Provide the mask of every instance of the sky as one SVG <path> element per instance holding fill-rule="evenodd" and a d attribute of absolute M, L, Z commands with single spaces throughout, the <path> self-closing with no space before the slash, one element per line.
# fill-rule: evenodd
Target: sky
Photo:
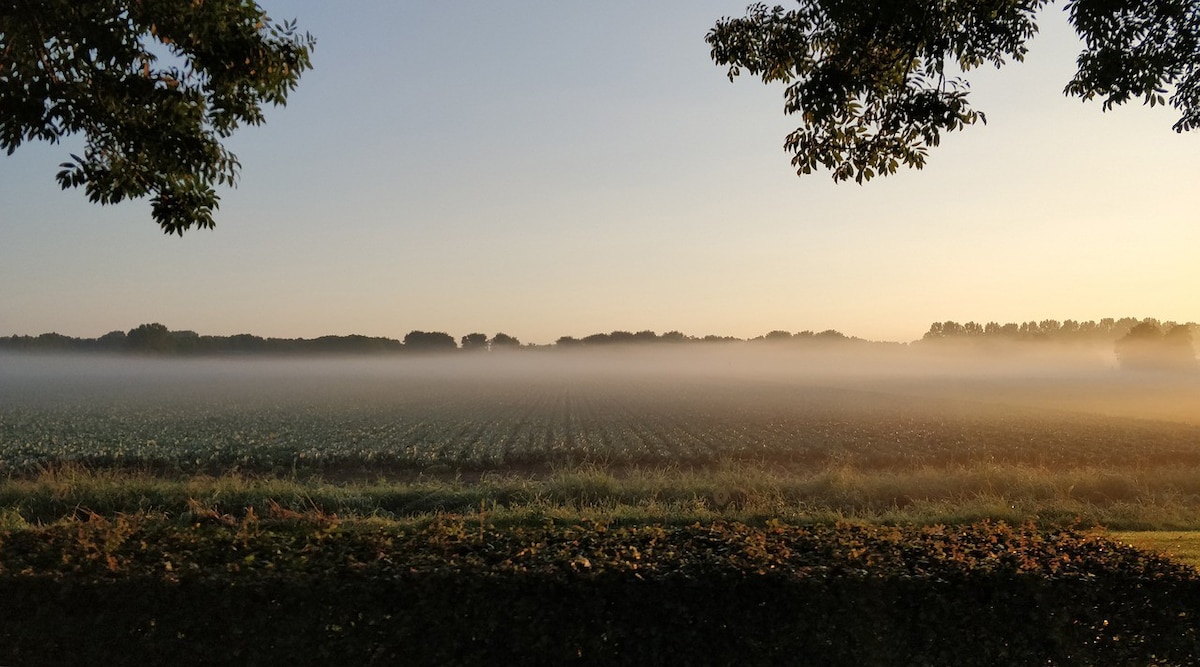
<path fill-rule="evenodd" d="M 0 335 L 52 332 L 89 338 L 151 322 L 205 334 L 292 337 L 357 334 L 402 338 L 409 330 L 506 333 L 530 344 L 617 330 L 753 337 L 775 330 L 835 330 L 873 340 L 919 339 L 933 321 L 1015 322 L 1133 316 L 1200 322 L 1200 206 L 1200 135 L 1173 133 L 1174 112 L 1137 103 L 1112 111 L 1062 95 L 1079 48 L 1057 5 L 1048 10 L 1025 63 L 970 73 L 973 104 L 989 121 L 945 136 L 925 167 L 860 185 L 834 182 L 824 173 L 797 178 L 781 143 L 799 121 L 783 114 L 782 87 L 743 77 L 731 83 L 710 58 L 704 36 L 719 17 L 743 15 L 746 0 L 564 2 L 407 0 L 397 3 L 260 0 L 274 19 L 295 19 L 318 39 L 313 64 L 284 108 L 269 109 L 266 126 L 241 129 L 228 143 L 243 165 L 237 189 L 222 189 L 216 229 L 164 236 L 142 200 L 105 207 L 89 204 L 82 190 L 60 191 L 53 174 L 82 141 L 25 145 L 0 161 Z"/>

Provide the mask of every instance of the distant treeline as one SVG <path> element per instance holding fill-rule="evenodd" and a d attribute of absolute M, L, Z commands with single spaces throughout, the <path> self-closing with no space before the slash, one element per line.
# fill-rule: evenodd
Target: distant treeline
<path fill-rule="evenodd" d="M 237 354 L 282 353 L 287 354 L 389 352 L 403 350 L 402 342 L 392 339 L 359 335 L 337 336 L 325 336 L 313 339 L 293 339 L 265 338 L 250 334 L 240 334 L 229 336 L 209 336 L 186 330 L 173 331 L 161 324 L 142 324 L 128 332 L 113 331 L 97 338 L 78 338 L 48 332 L 37 336 L 12 336 L 0 339 L 0 349 L 19 351 L 64 352 L 101 352 L 114 353 L 129 352 L 171 354 Z"/>
<path fill-rule="evenodd" d="M 1003 325 L 993 322 L 983 325 L 973 322 L 961 324 L 951 321 L 933 323 L 921 342 L 927 344 L 937 344 L 941 342 L 1000 341 L 1034 342 L 1049 341 L 1072 344 L 1111 344 L 1122 367 L 1135 370 L 1197 370 L 1196 352 L 1191 331 L 1196 323 L 1161 322 L 1153 318 L 1140 319 L 1127 317 L 1119 319 L 1106 318 L 1099 321 L 1045 320 L 1040 322 L 1008 323 Z"/>
<path fill-rule="evenodd" d="M 173 331 L 159 323 L 141 325 L 127 332 L 115 330 L 97 338 L 77 338 L 49 332 L 37 336 L 15 335 L 0 339 L 0 351 L 143 353 L 182 355 L 247 354 L 307 355 L 312 354 L 359 354 L 433 352 L 496 352 L 534 348 L 594 348 L 617 345 L 759 343 L 780 344 L 821 344 L 866 343 L 870 342 L 835 330 L 790 332 L 779 329 L 751 339 L 712 335 L 698 337 L 672 331 L 661 334 L 648 330 L 633 332 L 620 330 L 581 337 L 562 336 L 552 345 L 526 345 L 508 334 L 469 333 L 458 340 L 446 332 L 411 331 L 401 340 L 360 335 L 326 336 L 311 339 L 266 338 L 250 334 L 223 336 L 202 335 L 190 330 Z M 996 340 L 1115 344 L 1119 354 L 1124 340 L 1135 337 L 1141 348 L 1166 340 L 1181 350 L 1184 341 L 1191 345 L 1190 325 L 1127 317 L 1084 322 L 1048 320 L 1006 324 L 969 322 L 961 324 L 951 321 L 933 323 L 919 343 Z M 895 343 L 872 343 L 878 345 L 899 345 Z"/>
<path fill-rule="evenodd" d="M 852 341 L 866 342 L 861 339 L 847 336 L 835 330 L 828 330 L 817 333 L 810 331 L 802 331 L 794 334 L 788 331 L 776 330 L 762 336 L 746 339 L 726 336 L 708 335 L 701 337 L 690 336 L 677 331 L 671 331 L 660 335 L 648 330 L 634 333 L 619 330 L 608 333 L 596 333 L 580 338 L 565 336 L 558 338 L 554 345 L 558 347 L 594 346 L 602 345 L 651 343 L 715 343 L 775 341 Z"/>
<path fill-rule="evenodd" d="M 1144 324 L 1166 332 L 1182 326 L 1186 332 L 1190 325 L 1171 322 L 1161 322 L 1153 318 L 1140 319 L 1131 317 L 1117 319 L 1105 318 L 1098 321 L 1048 320 L 1000 324 L 996 322 L 981 324 L 972 321 L 961 324 L 951 321 L 933 323 L 923 337 L 924 342 L 948 339 L 985 338 L 1021 341 L 1047 341 L 1112 343 L 1127 335 L 1134 327 Z"/>
<path fill-rule="evenodd" d="M 402 340 L 359 335 L 327 336 L 311 339 L 265 338 L 250 334 L 223 336 L 202 335 L 190 330 L 171 330 L 159 323 L 141 325 L 127 332 L 113 331 L 97 338 L 77 338 L 54 333 L 45 333 L 37 336 L 15 335 L 0 339 L 0 350 L 54 352 L 126 352 L 191 355 L 234 354 L 280 354 L 295 355 L 318 354 L 431 352 L 498 352 L 518 349 L 592 347 L 631 344 L 737 343 L 766 341 L 865 342 L 833 330 L 819 332 L 805 331 L 795 333 L 779 330 L 751 339 L 711 335 L 696 338 L 674 330 L 660 335 L 652 331 L 598 333 L 579 338 L 562 336 L 552 345 L 524 345 L 515 337 L 500 332 L 491 336 L 481 333 L 466 334 L 458 341 L 446 332 L 411 331 Z"/>

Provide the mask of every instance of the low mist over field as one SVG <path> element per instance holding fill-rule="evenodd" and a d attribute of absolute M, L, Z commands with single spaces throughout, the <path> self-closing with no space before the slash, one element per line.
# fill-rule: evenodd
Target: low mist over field
<path fill-rule="evenodd" d="M 189 357 L 90 353 L 0 355 L 0 472 L 24 476 L 65 465 L 96 469 L 158 470 L 174 475 L 243 473 L 356 479 L 554 474 L 566 470 L 715 470 L 747 465 L 771 474 L 814 476 L 854 469 L 910 475 L 907 492 L 885 492 L 883 503 L 897 503 L 938 486 L 920 477 L 932 470 L 997 469 L 1018 479 L 1035 470 L 1100 478 L 1127 469 L 1200 467 L 1200 374 L 1193 371 L 1131 370 L 1118 363 L 1111 345 L 944 341 L 904 345 L 846 341 L 748 341 L 715 343 L 512 348 L 499 351 L 301 356 L 258 355 Z"/>
<path fill-rule="evenodd" d="M 220 480 L 237 478 L 289 480 L 285 489 L 237 492 L 249 504 L 280 503 L 301 511 L 315 502 L 337 513 L 410 515 L 446 511 L 476 511 L 484 503 L 518 513 L 549 508 L 694 517 L 713 511 L 742 511 L 802 520 L 845 517 L 938 523 L 984 518 L 1070 522 L 1077 518 L 1119 525 L 1193 526 L 1200 485 L 1200 374 L 1127 369 L 1118 364 L 1111 345 L 1064 345 L 1017 342 L 881 344 L 845 340 L 834 342 L 757 342 L 516 348 L 499 351 L 289 357 L 266 355 L 184 357 L 125 354 L 0 355 L 0 471 L 13 480 L 13 503 L 25 503 L 24 479 L 49 493 L 44 507 L 19 510 L 33 521 L 101 503 L 119 510 L 172 507 L 177 513 L 195 493 L 226 507 Z M 188 487 L 159 500 L 138 490 L 115 500 L 89 496 L 92 475 L 164 476 Z M 60 500 L 59 480 L 80 488 Z"/>
<path fill-rule="evenodd" d="M 651 387 L 677 398 L 696 392 L 734 393 L 750 387 L 769 395 L 773 387 L 784 393 L 800 387 L 815 395 L 824 390 L 852 396 L 865 407 L 898 396 L 940 403 L 988 403 L 1200 424 L 1200 374 L 1184 372 L 1137 372 L 1120 369 L 1110 346 L 991 343 L 986 345 L 842 343 L 798 345 L 757 343 L 522 349 L 489 354 L 379 355 L 334 356 L 310 358 L 257 356 L 188 358 L 71 354 L 0 354 L 0 400 L 3 404 L 102 405 L 114 402 L 179 403 L 199 408 L 204 405 L 357 404 L 403 404 L 403 396 L 436 393 L 463 407 L 505 401 L 534 389 L 546 392 L 603 392 L 620 401 L 625 387 Z"/>

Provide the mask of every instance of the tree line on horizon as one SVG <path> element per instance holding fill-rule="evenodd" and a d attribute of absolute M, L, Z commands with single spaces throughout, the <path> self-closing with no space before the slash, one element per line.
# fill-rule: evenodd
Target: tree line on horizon
<path fill-rule="evenodd" d="M 17 351 L 139 353 L 185 355 L 240 354 L 320 354 L 494 352 L 536 348 L 570 349 L 628 345 L 665 344 L 769 343 L 869 343 L 875 345 L 903 345 L 899 343 L 873 342 L 831 329 L 819 332 L 775 330 L 750 339 L 715 335 L 693 336 L 674 330 L 661 334 L 648 330 L 634 332 L 619 330 L 580 337 L 562 336 L 550 345 L 522 344 L 518 338 L 501 332 L 490 336 L 476 331 L 457 339 L 445 332 L 410 331 L 402 340 L 360 335 L 329 335 L 311 339 L 268 338 L 246 333 L 227 336 L 201 335 L 191 330 L 171 330 L 160 323 L 144 324 L 128 331 L 113 331 L 97 338 L 77 338 L 54 333 L 0 337 L 0 350 Z M 1185 358 L 1195 362 L 1191 331 L 1195 323 L 1181 324 L 1148 318 L 1105 318 L 1097 321 L 1047 320 L 1018 323 L 934 322 L 916 345 L 935 345 L 940 343 L 1006 341 L 1112 345 L 1124 365 L 1151 367 L 1177 364 Z"/>
<path fill-rule="evenodd" d="M 1071 344 L 1113 344 L 1115 354 L 1122 368 L 1134 370 L 1196 370 L 1198 366 L 1192 333 L 1195 323 L 1161 322 L 1154 318 L 1141 319 L 1126 317 L 1121 319 L 1105 318 L 1098 321 L 1048 320 L 1001 324 L 992 321 L 983 326 L 973 321 L 962 324 L 951 321 L 933 323 L 920 342 L 924 344 L 935 344 L 949 342 L 981 342 L 996 341 L 1039 342 L 1046 341 Z"/>
<path fill-rule="evenodd" d="M 1110 342 L 1120 339 L 1137 326 L 1145 324 L 1168 332 L 1182 327 L 1180 335 L 1196 323 L 1180 324 L 1172 321 L 1162 322 L 1154 318 L 1123 317 L 1118 319 L 1106 318 L 1096 321 L 1056 320 L 1052 319 L 1002 324 L 993 321 L 983 324 L 971 321 L 962 324 L 952 321 L 934 322 L 922 338 L 923 342 L 943 340 L 984 339 L 1026 341 L 1096 342 Z"/>
<path fill-rule="evenodd" d="M 0 339 L 0 349 L 14 351 L 41 351 L 178 354 L 182 355 L 274 353 L 279 354 L 393 353 L 414 352 L 492 352 L 536 348 L 568 348 L 657 343 L 726 343 L 772 341 L 865 341 L 831 330 L 815 333 L 811 331 L 791 332 L 778 330 L 750 339 L 712 335 L 698 337 L 672 331 L 661 334 L 648 330 L 633 332 L 620 330 L 581 337 L 563 336 L 550 345 L 522 344 L 518 338 L 501 332 L 490 336 L 478 332 L 467 334 L 457 341 L 449 333 L 412 330 L 401 339 L 355 335 L 331 335 L 310 339 L 267 338 L 247 333 L 225 336 L 201 335 L 191 330 L 172 330 L 159 323 L 141 325 L 127 332 L 115 330 L 97 338 L 78 338 L 55 333 L 44 333 L 36 336 L 14 335 Z"/>

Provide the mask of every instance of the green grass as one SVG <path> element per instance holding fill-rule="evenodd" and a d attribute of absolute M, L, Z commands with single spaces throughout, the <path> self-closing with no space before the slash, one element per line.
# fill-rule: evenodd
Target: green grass
<path fill-rule="evenodd" d="M 1200 531 L 1110 531 L 1107 536 L 1118 542 L 1128 544 L 1141 549 L 1166 555 L 1173 559 L 1200 569 Z"/>
<path fill-rule="evenodd" d="M 52 523 L 66 518 L 146 513 L 182 518 L 201 510 L 235 517 L 272 507 L 289 512 L 417 522 L 452 513 L 514 523 L 593 517 L 607 521 L 683 523 L 723 518 L 754 522 L 775 518 L 796 523 L 966 524 L 985 519 L 1130 531 L 1200 531 L 1200 425 L 1084 413 L 1099 389 L 1110 402 L 1143 395 L 1150 387 L 1089 375 L 1048 385 L 1031 379 L 964 384 L 938 379 L 812 387 L 792 368 L 773 380 L 672 371 L 568 365 L 531 374 L 515 368 L 468 374 L 418 366 L 376 374 L 359 371 L 308 378 L 246 377 L 236 384 L 217 374 L 203 381 L 161 378 L 146 387 L 95 380 L 94 386 L 54 385 L 0 388 L 0 527 Z M 1198 395 L 1192 384 L 1161 388 L 1183 414 Z M 1077 412 L 1033 407 L 1027 402 L 1048 392 Z"/>
<path fill-rule="evenodd" d="M 75 465 L 44 470 L 36 476 L 0 478 L 0 524 L 34 524 L 90 515 L 110 516 L 146 512 L 178 517 L 200 508 L 225 515 L 242 516 L 251 508 L 277 507 L 290 512 L 390 519 L 417 519 L 445 514 L 473 515 L 481 512 L 501 521 L 537 521 L 544 517 L 588 517 L 624 523 L 650 520 L 677 523 L 724 518 L 755 522 L 772 518 L 801 523 L 840 521 L 893 524 L 964 524 L 986 519 L 1057 526 L 1105 527 L 1114 530 L 1200 530 L 1200 467 L 1173 470 L 1055 469 L 999 464 L 935 467 L 908 470 L 864 470 L 841 464 L 813 470 L 735 463 L 700 469 L 584 466 L 558 469 L 537 475 L 495 474 L 339 481 L 315 477 L 282 477 L 233 473 L 219 476 L 165 476 L 151 472 L 92 470 Z"/>

